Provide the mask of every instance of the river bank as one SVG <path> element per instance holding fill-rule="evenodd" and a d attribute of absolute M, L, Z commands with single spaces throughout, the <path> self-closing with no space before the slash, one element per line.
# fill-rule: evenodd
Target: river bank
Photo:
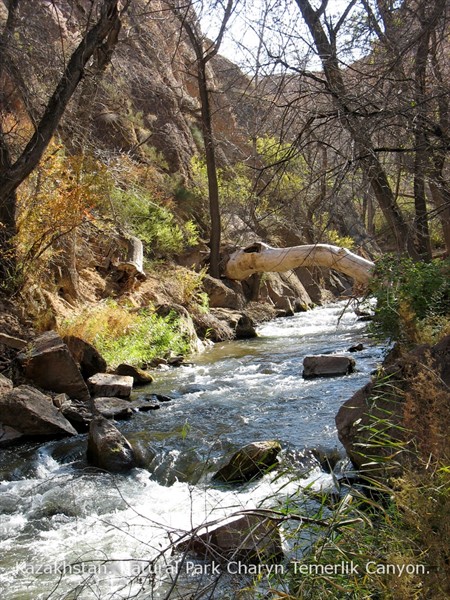
<path fill-rule="evenodd" d="M 252 340 L 225 342 L 198 356 L 193 365 L 161 372 L 150 390 L 174 397 L 159 410 L 136 415 L 132 420 L 120 424 L 121 432 L 149 448 L 153 456 L 147 469 L 135 469 L 128 475 L 89 474 L 85 459 L 86 435 L 2 453 L 2 545 L 4 560 L 1 579 L 5 598 L 18 599 L 25 588 L 36 598 L 45 598 L 56 585 L 55 598 L 62 598 L 62 591 L 85 586 L 80 597 L 89 597 L 93 589 L 103 596 L 114 591 L 117 597 L 123 597 L 143 584 L 128 578 L 130 567 L 158 556 L 162 548 L 170 546 L 169 538 L 211 519 L 229 515 L 241 508 L 282 505 L 289 497 L 317 511 L 317 504 L 301 491 L 305 488 L 324 489 L 333 487 L 333 478 L 321 469 L 318 462 L 304 461 L 306 448 L 319 445 L 333 448 L 338 445 L 333 418 L 340 404 L 365 382 L 381 356 L 381 349 L 370 345 L 361 353 L 356 373 L 342 378 L 307 382 L 301 379 L 301 358 L 307 353 L 340 351 L 365 338 L 364 326 L 353 313 L 347 313 L 338 321 L 343 305 L 334 305 L 268 323 L 258 329 L 259 337 Z M 259 481 L 234 489 L 211 484 L 210 476 L 224 457 L 246 442 L 269 438 L 280 439 L 283 449 L 282 461 L 289 470 L 266 475 Z M 31 565 L 64 564 L 69 565 L 83 564 L 84 574 L 68 568 L 61 580 L 52 572 L 33 575 Z M 155 597 L 165 597 L 172 584 L 170 578 L 161 580 L 153 591 Z M 180 583 L 177 594 L 187 585 L 196 589 L 198 579 Z M 99 561 L 109 571 L 107 576 L 96 571 Z M 170 559 L 162 557 L 158 565 L 172 564 Z M 85 573 L 90 564 L 95 573 Z"/>

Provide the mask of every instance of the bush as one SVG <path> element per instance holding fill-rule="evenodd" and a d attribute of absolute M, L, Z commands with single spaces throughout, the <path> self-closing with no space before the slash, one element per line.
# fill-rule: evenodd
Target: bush
<path fill-rule="evenodd" d="M 104 357 L 110 367 L 114 367 L 123 362 L 138 366 L 156 357 L 166 357 L 172 355 L 187 354 L 189 350 L 189 342 L 179 326 L 179 318 L 175 313 L 171 313 L 166 317 L 162 317 L 148 309 L 143 309 L 138 312 L 131 312 L 113 301 L 109 301 L 100 307 L 85 310 L 76 317 L 63 323 L 59 329 L 60 335 L 75 335 L 94 345 Z"/>
<path fill-rule="evenodd" d="M 143 189 L 134 188 L 126 190 L 115 188 L 111 197 L 114 210 L 119 221 L 124 227 L 131 230 L 144 244 L 147 254 L 154 256 L 173 255 L 182 252 L 185 247 L 196 244 L 198 240 L 198 233 L 195 224 L 190 220 L 184 223 L 178 222 L 168 206 L 164 206 L 154 201 L 149 192 Z"/>
<path fill-rule="evenodd" d="M 369 291 L 376 297 L 377 303 L 372 330 L 378 337 L 388 338 L 392 341 L 400 341 L 408 344 L 422 341 L 422 332 L 426 330 L 432 333 L 433 322 L 438 322 L 441 329 L 444 325 L 443 321 L 450 315 L 450 260 L 443 261 L 436 259 L 429 262 L 415 262 L 410 258 L 387 255 L 378 261 Z"/>

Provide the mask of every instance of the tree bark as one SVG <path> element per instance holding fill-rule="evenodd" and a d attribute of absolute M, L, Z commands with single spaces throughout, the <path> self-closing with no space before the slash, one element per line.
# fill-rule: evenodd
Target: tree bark
<path fill-rule="evenodd" d="M 16 232 L 16 191 L 19 186 L 30 174 L 36 167 L 47 147 L 84 73 L 86 65 L 96 50 L 100 48 L 108 37 L 111 31 L 116 29 L 120 16 L 118 8 L 118 0 L 104 0 L 99 20 L 86 34 L 72 55 L 46 107 L 33 135 L 16 161 L 11 163 L 9 150 L 4 132 L 0 130 L 0 276 L 7 277 L 15 267 L 14 254 L 12 239 Z"/>
<path fill-rule="evenodd" d="M 172 9 L 188 36 L 196 57 L 197 79 L 201 108 L 201 123 L 204 142 L 208 184 L 209 208 L 211 224 L 210 235 L 210 260 L 209 271 L 212 277 L 220 278 L 220 259 L 221 225 L 219 190 L 216 159 L 216 152 L 211 111 L 210 92 L 208 85 L 207 64 L 218 53 L 233 7 L 233 0 L 227 0 L 220 29 L 215 41 L 211 42 L 203 36 L 188 3 L 181 10 L 179 6 L 172 5 Z"/>
<path fill-rule="evenodd" d="M 243 280 L 257 272 L 282 272 L 301 267 L 309 267 L 313 266 L 331 268 L 352 277 L 355 281 L 366 284 L 369 280 L 374 267 L 374 263 L 355 254 L 344 248 L 323 244 L 296 246 L 288 248 L 273 248 L 261 242 L 258 242 L 244 249 L 234 252 L 230 257 L 225 267 L 225 277 L 236 280 Z"/>

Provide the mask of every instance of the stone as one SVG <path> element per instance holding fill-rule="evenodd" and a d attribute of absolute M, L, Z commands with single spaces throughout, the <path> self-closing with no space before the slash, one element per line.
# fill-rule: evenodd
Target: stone
<path fill-rule="evenodd" d="M 0 397 L 0 423 L 12 427 L 23 434 L 32 436 L 75 435 L 78 433 L 69 422 L 54 405 L 51 398 L 45 395 L 41 392 L 29 386 L 21 385 Z"/>
<path fill-rule="evenodd" d="M 17 350 L 22 350 L 28 343 L 23 339 L 8 335 L 4 333 L 0 333 L 0 343 L 9 348 Z"/>
<path fill-rule="evenodd" d="M 328 377 L 347 375 L 355 371 L 355 366 L 356 364 L 353 358 L 342 355 L 316 355 L 314 356 L 305 356 L 303 363 L 303 378 Z"/>
<path fill-rule="evenodd" d="M 133 377 L 129 376 L 123 376 L 114 374 L 98 373 L 88 379 L 89 388 L 92 394 L 97 397 L 111 397 L 128 398 L 131 393 L 133 385 Z"/>
<path fill-rule="evenodd" d="M 260 289 L 260 295 L 262 299 L 271 302 L 276 309 L 283 312 L 279 315 L 288 316 L 293 315 L 295 311 L 306 310 L 313 304 L 306 290 L 293 271 L 289 274 L 281 273 L 266 273 Z"/>
<path fill-rule="evenodd" d="M 89 430 L 87 454 L 88 461 L 94 466 L 113 473 L 119 473 L 128 471 L 137 466 L 137 459 L 133 449 L 130 443 L 111 422 L 103 417 L 97 417 L 91 421 Z"/>
<path fill-rule="evenodd" d="M 231 309 L 218 308 L 210 310 L 214 316 L 223 321 L 228 325 L 235 339 L 247 339 L 257 337 L 254 321 L 248 314 L 230 310 Z"/>
<path fill-rule="evenodd" d="M 9 379 L 1 374 L 0 375 L 0 396 L 3 394 L 8 392 L 13 389 L 13 382 Z"/>
<path fill-rule="evenodd" d="M 228 308 L 234 310 L 240 310 L 244 307 L 245 301 L 243 293 L 238 293 L 230 288 L 234 284 L 231 282 L 227 282 L 214 278 L 209 275 L 205 275 L 203 282 L 203 287 L 209 298 L 209 306 L 212 308 Z"/>
<path fill-rule="evenodd" d="M 151 374 L 147 373 L 145 370 L 126 364 L 120 364 L 116 370 L 116 374 L 123 376 L 131 376 L 135 385 L 144 385 L 152 383 L 154 379 Z"/>
<path fill-rule="evenodd" d="M 98 398 L 95 398 L 93 402 L 96 411 L 104 417 L 108 419 L 124 419 L 128 418 L 132 415 L 133 411 L 131 404 L 133 404 L 127 400 L 110 397 L 102 397 Z"/>
<path fill-rule="evenodd" d="M 176 550 L 183 552 L 191 552 L 205 559 L 213 559 L 217 562 L 224 561 L 231 558 L 235 561 L 242 561 L 248 564 L 266 563 L 279 563 L 283 558 L 283 554 L 281 538 L 276 521 L 268 517 L 256 514 L 245 514 L 229 518 L 219 523 L 215 522 L 210 525 L 206 525 L 196 532 L 187 540 L 176 545 Z"/>
<path fill-rule="evenodd" d="M 408 352 L 403 352 L 399 346 L 385 358 L 382 370 L 377 372 L 373 380 L 359 390 L 341 406 L 335 418 L 338 436 L 354 466 L 365 475 L 384 480 L 401 475 L 404 464 L 411 465 L 418 455 L 418 447 L 428 457 L 432 451 L 443 454 L 448 444 L 447 434 L 447 419 L 436 416 L 435 405 L 446 406 L 449 398 L 448 387 L 450 383 L 450 336 L 445 336 L 436 346 L 421 345 Z"/>
<path fill-rule="evenodd" d="M 89 401 L 90 397 L 88 389 L 78 368 L 67 346 L 56 332 L 50 331 L 39 336 L 24 349 L 18 356 L 19 361 L 27 378 L 42 389 L 60 393 L 67 393 L 70 398 L 75 398 L 82 401 Z"/>
<path fill-rule="evenodd" d="M 218 481 L 223 481 L 229 483 L 240 483 L 249 481 L 261 476 L 266 472 L 278 464 L 277 457 L 282 448 L 278 441 L 271 440 L 267 441 L 256 442 L 246 445 L 233 455 L 229 461 L 214 474 L 212 479 Z"/>
<path fill-rule="evenodd" d="M 65 336 L 63 340 L 66 344 L 75 361 L 79 366 L 83 378 L 86 379 L 98 373 L 104 373 L 107 369 L 107 365 L 106 361 L 96 349 L 93 345 L 75 336 Z"/>
<path fill-rule="evenodd" d="M 131 401 L 119 398 L 104 397 L 94 398 L 94 406 L 97 412 L 101 414 L 104 417 L 110 419 L 127 419 L 135 412 L 141 411 L 146 412 L 152 410 L 156 410 L 160 409 L 160 404 L 157 402 L 153 402 L 148 399 L 142 399 Z"/>
<path fill-rule="evenodd" d="M 361 343 L 354 345 L 349 348 L 348 347 L 348 352 L 353 352 L 351 353 L 358 352 L 364 350 L 364 345 Z"/>
<path fill-rule="evenodd" d="M 69 402 L 63 405 L 61 409 L 62 414 L 79 433 L 85 433 L 89 429 L 89 425 L 94 416 L 90 408 L 87 407 L 84 403 L 73 400 L 69 400 Z"/>
<path fill-rule="evenodd" d="M 384 477 L 388 475 L 397 476 L 402 472 L 399 466 L 400 452 L 398 452 L 395 460 L 387 462 L 383 458 L 392 455 L 392 447 L 389 442 L 389 438 L 398 443 L 404 441 L 402 424 L 403 416 L 397 409 L 398 400 L 380 395 L 375 406 L 370 400 L 373 386 L 372 381 L 358 391 L 340 407 L 335 419 L 339 439 L 346 451 L 355 468 L 368 474 L 372 477 Z M 375 440 L 374 427 L 377 420 L 382 423 L 382 435 L 385 445 L 370 440 Z M 389 414 L 389 425 L 386 419 Z"/>

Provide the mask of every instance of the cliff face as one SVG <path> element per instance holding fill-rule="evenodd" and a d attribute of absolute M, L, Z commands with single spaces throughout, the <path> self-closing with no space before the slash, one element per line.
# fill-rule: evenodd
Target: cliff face
<path fill-rule="evenodd" d="M 182 31 L 179 23 L 160 1 L 133 0 L 122 22 L 122 27 L 107 69 L 98 70 L 95 60 L 80 86 L 62 122 L 61 131 L 69 146 L 91 145 L 98 152 L 127 152 L 138 160 L 156 162 L 171 172 L 178 172 L 184 177 L 188 176 L 191 157 L 202 143 L 199 104 L 193 52 Z M 12 69 L 8 69 L 8 81 L 12 89 L 8 96 L 10 108 L 17 114 L 20 105 L 23 117 L 27 112 L 32 118 L 38 118 L 70 55 L 88 24 L 93 22 L 101 4 L 99 0 L 57 0 L 53 2 L 20 2 L 12 47 Z M 246 81 L 237 68 L 219 57 L 209 65 L 209 71 L 217 133 L 222 161 L 228 156 L 239 156 L 246 143 L 247 133 L 237 124 L 232 105 L 236 100 L 229 88 L 230 72 Z M 6 7 L 0 3 L 0 27 L 4 27 L 7 15 Z"/>

